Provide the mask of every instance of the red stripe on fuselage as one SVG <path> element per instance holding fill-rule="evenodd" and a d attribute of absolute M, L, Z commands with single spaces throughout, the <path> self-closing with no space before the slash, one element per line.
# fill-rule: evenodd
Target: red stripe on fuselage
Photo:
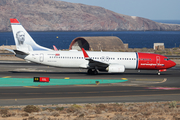
<path fill-rule="evenodd" d="M 149 53 L 138 53 L 138 69 L 149 69 L 149 70 L 153 69 L 151 70 L 155 69 L 153 70 L 165 69 L 175 66 L 174 62 L 170 60 L 166 60 L 164 59 L 168 57 L 166 57 L 161 55 Z"/>

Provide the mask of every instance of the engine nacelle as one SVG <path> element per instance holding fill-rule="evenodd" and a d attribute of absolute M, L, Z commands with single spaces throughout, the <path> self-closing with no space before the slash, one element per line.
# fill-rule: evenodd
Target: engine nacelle
<path fill-rule="evenodd" d="M 123 73 L 125 70 L 125 66 L 123 65 L 115 64 L 111 64 L 105 69 L 110 73 Z"/>

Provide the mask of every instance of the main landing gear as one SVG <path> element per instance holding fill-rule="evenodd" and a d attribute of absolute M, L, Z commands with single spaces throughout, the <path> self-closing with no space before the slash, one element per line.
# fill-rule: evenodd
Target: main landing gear
<path fill-rule="evenodd" d="M 98 71 L 96 69 L 92 70 L 93 69 L 88 69 L 87 74 L 92 75 L 97 75 L 98 73 Z"/>

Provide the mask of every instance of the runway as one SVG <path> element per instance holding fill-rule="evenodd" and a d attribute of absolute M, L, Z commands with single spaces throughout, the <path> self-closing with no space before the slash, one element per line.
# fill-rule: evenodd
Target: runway
<path fill-rule="evenodd" d="M 0 87 L 0 106 L 9 105 L 16 105 L 39 104 L 56 104 L 79 103 L 99 103 L 124 102 L 142 102 L 165 101 L 180 100 L 180 66 L 177 66 L 166 71 L 167 72 L 162 72 L 160 76 L 158 75 L 156 71 L 146 70 L 141 71 L 133 70 L 128 70 L 124 73 L 116 74 L 111 74 L 103 72 L 96 75 L 87 75 L 86 70 L 80 69 L 73 69 L 57 68 L 46 66 L 21 62 L 6 62 L 0 61 L 0 78 L 31 78 L 39 76 L 43 76 L 49 77 L 53 79 L 86 79 L 97 79 L 102 80 L 108 79 L 115 80 L 125 78 L 129 81 L 121 83 L 106 84 L 102 84 L 96 85 L 97 84 L 77 85 L 68 85 L 34 86 L 26 86 L 4 87 Z"/>

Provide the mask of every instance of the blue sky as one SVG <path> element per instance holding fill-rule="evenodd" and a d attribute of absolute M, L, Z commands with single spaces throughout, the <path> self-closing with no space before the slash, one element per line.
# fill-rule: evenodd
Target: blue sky
<path fill-rule="evenodd" d="M 98 6 L 111 10 L 118 13 L 133 16 L 135 16 L 147 18 L 153 20 L 180 20 L 180 0 L 60 0 L 63 1 L 75 3 L 82 3 L 82 4 Z"/>

